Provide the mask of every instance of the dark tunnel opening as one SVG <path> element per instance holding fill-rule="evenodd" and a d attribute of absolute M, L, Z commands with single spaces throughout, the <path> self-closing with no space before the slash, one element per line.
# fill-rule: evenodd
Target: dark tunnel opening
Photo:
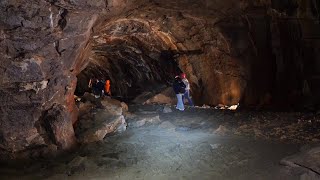
<path fill-rule="evenodd" d="M 152 57 L 146 55 L 142 55 L 147 51 L 136 48 L 143 53 L 143 54 L 138 54 L 123 47 L 117 47 L 122 49 L 118 52 L 124 56 L 111 56 L 107 57 L 102 53 L 107 53 L 107 50 L 103 52 L 103 47 L 100 47 L 99 52 L 100 53 L 98 63 L 90 62 L 86 68 L 77 76 L 78 80 L 75 92 L 75 96 L 82 96 L 87 92 L 92 93 L 92 88 L 88 87 L 90 79 L 97 79 L 105 84 L 106 80 L 110 80 L 111 84 L 110 90 L 112 91 L 111 97 L 125 102 L 129 102 L 139 95 L 144 92 L 150 92 L 157 93 L 166 88 L 171 86 L 175 76 L 181 74 L 182 70 L 180 69 L 176 58 L 179 54 L 177 52 L 170 49 L 154 53 Z M 116 49 L 111 49 L 114 51 L 119 51 Z"/>
<path fill-rule="evenodd" d="M 182 71 L 179 66 L 179 57 L 182 52 L 178 51 L 176 46 L 165 41 L 163 37 L 156 32 L 147 24 L 141 21 L 126 19 L 111 22 L 103 27 L 91 37 L 92 47 L 87 65 L 77 76 L 78 82 L 74 95 L 81 96 L 86 92 L 92 92 L 88 86 L 90 79 L 98 79 L 104 82 L 110 79 L 112 97 L 123 101 L 128 102 L 132 100 L 143 92 L 151 92 L 155 93 L 159 92 L 165 88 L 170 87 L 173 81 L 175 76 L 181 74 Z"/>

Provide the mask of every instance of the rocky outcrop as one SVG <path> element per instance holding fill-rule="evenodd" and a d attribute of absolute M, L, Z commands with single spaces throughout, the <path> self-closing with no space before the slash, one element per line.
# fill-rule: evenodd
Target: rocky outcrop
<path fill-rule="evenodd" d="M 108 134 L 113 133 L 117 131 L 125 131 L 127 124 L 124 116 L 128 110 L 128 106 L 124 103 L 111 98 L 97 99 L 90 95 L 86 93 L 85 99 L 86 103 L 80 103 L 79 106 L 81 110 L 80 112 L 81 116 L 76 124 L 76 135 L 80 143 L 90 143 L 100 141 Z"/>
<path fill-rule="evenodd" d="M 318 102 L 318 97 L 311 101 L 310 96 L 316 96 L 318 85 L 316 70 L 310 72 L 309 67 L 317 67 L 316 62 L 307 61 L 304 59 L 317 59 L 318 36 L 319 38 L 318 14 L 311 9 L 320 6 L 308 0 L 308 3 L 296 2 L 244 1 L 240 2 L 231 0 L 222 2 L 197 1 L 191 6 L 181 1 L 150 3 L 144 7 L 132 10 L 126 17 L 120 17 L 103 25 L 101 29 L 93 38 L 93 48 L 92 61 L 78 77 L 84 82 L 93 76 L 108 78 L 113 82 L 113 90 L 117 96 L 131 97 L 149 90 L 156 83 L 167 84 L 181 71 L 186 72 L 192 86 L 192 91 L 196 103 L 215 105 L 219 104 L 232 105 L 240 102 L 244 106 L 257 106 L 261 107 L 279 105 L 278 107 L 293 107 L 302 108 L 303 106 L 314 105 Z"/>
<path fill-rule="evenodd" d="M 77 109 L 75 105 L 73 94 L 77 83 L 76 74 L 80 72 L 90 48 L 88 41 L 95 23 L 104 11 L 108 8 L 107 1 L 102 0 L 93 2 L 85 0 L 77 1 L 53 1 L 37 0 L 32 2 L 21 0 L 17 1 L 0 1 L 0 17 L 0 52 L 1 56 L 0 79 L 0 142 L 1 150 L 11 153 L 15 153 L 52 144 L 56 145 L 61 149 L 67 150 L 73 147 L 76 143 L 72 125 L 77 119 Z M 113 3 L 116 9 L 117 3 Z"/>
<path fill-rule="evenodd" d="M 25 0 L 5 1 L 0 2 L 0 89 L 0 149 L 6 152 L 15 153 L 41 146 L 57 145 L 61 149 L 69 149 L 76 144 L 72 124 L 76 123 L 78 112 L 73 95 L 79 80 L 78 89 L 85 90 L 89 79 L 93 76 L 111 79 L 113 95 L 131 98 L 142 92 L 149 91 L 157 84 L 169 85 L 172 78 L 181 71 L 185 72 L 191 84 L 194 99 L 197 104 L 218 105 L 232 105 L 240 102 L 241 107 L 252 106 L 280 105 L 278 107 L 313 107 L 320 103 L 319 88 L 319 39 L 320 35 L 319 16 L 319 3 L 311 0 L 301 1 L 268 1 L 244 0 L 240 2 L 235 0 L 217 1 L 200 0 L 196 1 L 171 0 L 155 1 L 137 0 L 133 1 L 117 0 L 99 0 L 95 1 L 83 0 L 74 1 L 62 0 L 37 0 L 30 2 Z"/>
<path fill-rule="evenodd" d="M 132 102 L 138 104 L 163 104 L 172 105 L 176 104 L 176 96 L 173 90 L 174 89 L 170 87 L 163 90 L 159 93 L 151 92 L 144 92 L 135 98 Z"/>

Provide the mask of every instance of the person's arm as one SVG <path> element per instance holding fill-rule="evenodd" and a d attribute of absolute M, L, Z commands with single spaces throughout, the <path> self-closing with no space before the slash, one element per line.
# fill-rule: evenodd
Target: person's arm
<path fill-rule="evenodd" d="M 88 86 L 90 89 L 92 86 L 92 80 L 90 78 Z"/>

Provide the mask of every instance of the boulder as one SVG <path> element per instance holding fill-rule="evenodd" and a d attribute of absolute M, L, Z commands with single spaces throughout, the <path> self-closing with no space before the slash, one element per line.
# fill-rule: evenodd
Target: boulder
<path fill-rule="evenodd" d="M 128 106 L 123 102 L 121 102 L 117 100 L 110 98 L 105 98 L 101 100 L 101 104 L 104 109 L 108 111 L 109 111 L 110 114 L 115 115 L 123 115 L 123 111 L 124 112 L 128 111 Z"/>
<path fill-rule="evenodd" d="M 89 102 L 84 103 L 80 105 L 80 113 L 84 115 L 79 117 L 79 120 L 76 126 L 76 133 L 81 143 L 89 143 L 103 140 L 103 139 L 107 134 L 115 132 L 122 132 L 126 130 L 127 124 L 124 117 L 124 112 L 127 112 L 128 106 L 124 103 L 114 99 L 108 98 L 103 98 L 99 100 L 100 108 L 95 110 L 91 111 L 90 110 L 94 105 Z"/>
<path fill-rule="evenodd" d="M 74 131 L 70 115 L 66 114 L 66 112 L 62 109 L 65 109 L 61 106 L 55 106 L 51 108 L 53 109 L 48 110 L 44 118 L 46 128 L 51 138 L 54 142 L 59 147 L 66 150 L 74 148 L 76 146 L 77 142 Z"/>
<path fill-rule="evenodd" d="M 132 102 L 136 104 L 143 104 L 149 99 L 153 96 L 155 95 L 153 93 L 148 91 L 149 92 L 144 92 L 137 96 Z"/>
<path fill-rule="evenodd" d="M 159 104 L 174 105 L 176 102 L 176 96 L 172 88 L 170 87 L 167 88 L 158 94 L 157 94 L 146 101 L 145 100 L 144 104 Z"/>
<path fill-rule="evenodd" d="M 166 105 L 163 109 L 163 113 L 169 113 L 173 112 L 171 108 L 167 106 Z"/>
<path fill-rule="evenodd" d="M 121 115 L 122 116 L 117 116 L 105 117 L 104 121 L 102 122 L 99 120 L 93 124 L 93 126 L 83 132 L 80 137 L 80 141 L 83 143 L 90 143 L 99 141 L 103 140 L 103 139 L 107 134 L 115 132 L 121 126 L 126 124 L 124 117 Z"/>

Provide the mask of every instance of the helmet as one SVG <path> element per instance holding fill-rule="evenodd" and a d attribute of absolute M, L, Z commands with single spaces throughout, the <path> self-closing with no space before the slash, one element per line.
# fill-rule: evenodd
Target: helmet
<path fill-rule="evenodd" d="M 183 79 L 186 78 L 186 74 L 185 73 L 181 73 L 180 77 Z"/>

